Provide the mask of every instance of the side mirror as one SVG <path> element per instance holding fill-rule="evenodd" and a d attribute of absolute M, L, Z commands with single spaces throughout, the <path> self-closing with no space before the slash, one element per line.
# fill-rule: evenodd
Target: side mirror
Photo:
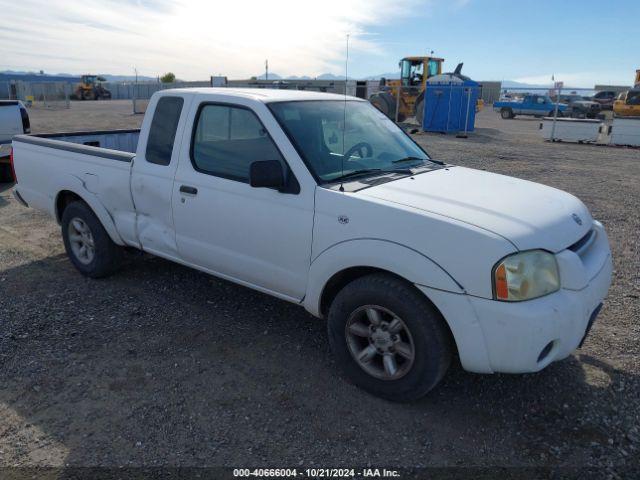
<path fill-rule="evenodd" d="M 284 175 L 281 163 L 277 160 L 269 160 L 265 161 L 256 161 L 251 163 L 250 168 L 250 186 L 258 188 L 270 188 L 280 191 L 284 189 Z"/>

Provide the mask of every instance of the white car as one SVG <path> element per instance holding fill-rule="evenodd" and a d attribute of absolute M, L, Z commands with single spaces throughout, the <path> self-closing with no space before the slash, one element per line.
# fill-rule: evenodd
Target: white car
<path fill-rule="evenodd" d="M 337 95 L 299 91 L 209 88 L 166 90 L 153 95 L 140 131 L 91 132 L 48 136 L 23 135 L 14 138 L 15 197 L 24 204 L 50 213 L 61 225 L 65 247 L 71 261 L 82 274 L 99 278 L 117 270 L 124 246 L 136 248 L 298 304 L 317 317 L 327 318 L 330 343 L 338 363 L 356 385 L 392 400 L 412 400 L 425 394 L 441 380 L 456 352 L 464 369 L 474 372 L 535 372 L 571 354 L 584 340 L 605 298 L 611 281 L 612 263 L 607 233 L 577 198 L 557 189 L 509 177 L 451 165 L 434 160 L 404 132 L 366 101 Z"/>
<path fill-rule="evenodd" d="M 12 137 L 19 134 L 26 134 L 30 133 L 30 123 L 28 114 L 22 102 L 14 100 L 0 100 L 0 182 L 8 182 L 14 180 L 10 171 L 9 158 Z"/>

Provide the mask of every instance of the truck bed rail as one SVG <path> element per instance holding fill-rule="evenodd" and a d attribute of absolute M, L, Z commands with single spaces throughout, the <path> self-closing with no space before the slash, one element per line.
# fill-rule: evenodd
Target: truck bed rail
<path fill-rule="evenodd" d="M 89 155 L 126 162 L 131 162 L 135 155 L 134 152 L 140 130 L 112 130 L 110 131 L 80 132 L 43 134 L 33 135 L 18 135 L 13 138 L 13 142 L 19 142 L 52 148 L 76 153 Z M 121 137 L 126 139 L 125 143 L 131 151 L 126 151 L 101 147 L 100 145 L 107 136 L 112 137 Z"/>

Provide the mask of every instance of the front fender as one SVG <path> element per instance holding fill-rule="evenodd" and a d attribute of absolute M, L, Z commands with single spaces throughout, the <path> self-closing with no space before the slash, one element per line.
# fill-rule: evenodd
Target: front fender
<path fill-rule="evenodd" d="M 311 262 L 305 298 L 303 302 L 305 309 L 315 316 L 321 316 L 320 302 L 325 285 L 335 274 L 352 267 L 373 267 L 393 273 L 415 284 L 457 293 L 463 293 L 464 289 L 451 275 L 435 262 L 419 252 L 400 244 L 389 241 L 377 239 L 353 239 L 336 244 L 323 251 Z"/>
<path fill-rule="evenodd" d="M 50 214 L 60 223 L 62 219 L 57 216 L 56 208 L 59 195 L 64 191 L 69 191 L 77 195 L 90 206 L 92 210 L 96 215 L 112 240 L 117 245 L 124 246 L 125 244 L 118 232 L 113 219 L 98 197 L 87 188 L 91 188 L 82 179 L 70 174 L 66 174 L 54 178 L 51 183 L 48 191 L 56 193 L 51 204 L 51 209 Z"/>

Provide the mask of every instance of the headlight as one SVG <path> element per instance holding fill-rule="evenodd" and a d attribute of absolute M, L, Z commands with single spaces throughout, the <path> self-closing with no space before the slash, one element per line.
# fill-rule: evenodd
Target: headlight
<path fill-rule="evenodd" d="M 493 270 L 493 290 L 495 299 L 505 301 L 522 301 L 540 297 L 558 291 L 560 283 L 557 263 L 554 254 L 541 250 L 532 250 L 511 255 L 498 262 Z"/>

